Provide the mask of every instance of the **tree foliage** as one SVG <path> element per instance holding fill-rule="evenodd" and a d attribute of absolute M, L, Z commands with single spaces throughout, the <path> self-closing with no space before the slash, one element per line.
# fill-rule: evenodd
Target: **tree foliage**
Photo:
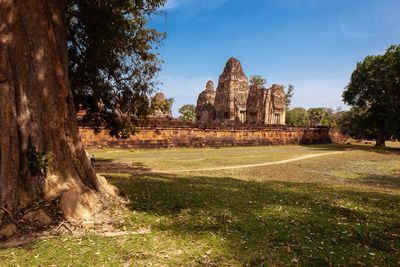
<path fill-rule="evenodd" d="M 70 79 L 77 111 L 85 111 L 81 122 L 97 130 L 103 127 L 109 128 L 112 135 L 128 135 L 134 131 L 134 127 L 145 121 L 150 111 L 149 94 L 156 88 L 157 82 L 155 78 L 160 69 L 160 60 L 156 51 L 166 34 L 157 32 L 148 25 L 150 16 L 157 13 L 160 7 L 164 4 L 165 0 L 120 0 L 106 1 L 72 0 L 67 2 L 68 44 Z"/>
<path fill-rule="evenodd" d="M 391 136 L 400 137 L 400 45 L 393 45 L 387 49 L 385 55 L 371 56 L 367 56 L 363 61 L 358 63 L 351 77 L 351 81 L 344 91 L 343 96 L 343 101 L 353 107 L 363 117 L 355 116 L 363 121 L 367 131 L 377 138 L 377 146 L 384 146 L 384 140 Z"/>
<path fill-rule="evenodd" d="M 285 103 L 286 109 L 290 109 L 289 108 L 291 104 L 294 93 L 294 89 L 295 89 L 293 84 L 289 84 L 288 87 L 288 88 L 285 93 Z"/>
<path fill-rule="evenodd" d="M 195 121 L 196 117 L 195 106 L 191 104 L 185 104 L 187 105 L 183 105 L 179 110 L 180 115 L 181 114 L 179 118 L 184 121 L 193 122 Z"/>
<path fill-rule="evenodd" d="M 262 88 L 266 85 L 267 81 L 268 80 L 264 79 L 261 75 L 252 75 L 250 78 L 250 85 L 252 85 L 256 86 L 260 88 Z"/>
<path fill-rule="evenodd" d="M 290 126 L 309 126 L 310 124 L 309 115 L 306 109 L 301 107 L 296 107 L 298 108 L 294 108 L 287 111 L 286 116 L 286 124 Z"/>
<path fill-rule="evenodd" d="M 338 108 L 335 110 L 331 108 L 328 108 L 320 107 L 318 108 L 312 108 L 308 109 L 310 124 L 313 126 L 321 126 L 334 127 L 338 127 L 340 123 L 341 117 L 343 116 L 344 112 L 342 109 Z"/>
<path fill-rule="evenodd" d="M 298 108 L 288 109 L 286 116 L 286 124 L 292 126 L 318 126 L 335 127 L 339 127 L 343 116 L 346 113 L 338 107 L 335 111 L 334 109 L 321 107 L 317 108 L 311 108 L 307 110 L 301 107 L 296 107 Z"/>
<path fill-rule="evenodd" d="M 344 112 L 342 117 L 340 118 L 339 125 L 341 130 L 343 134 L 346 134 L 358 139 L 370 139 L 376 137 L 372 131 L 369 128 L 367 117 L 364 110 L 352 108 L 348 111 Z"/>
<path fill-rule="evenodd" d="M 307 111 L 309 115 L 310 124 L 313 126 L 315 126 L 322 125 L 321 120 L 328 116 L 328 109 L 326 108 L 321 107 L 319 108 L 311 108 Z"/>

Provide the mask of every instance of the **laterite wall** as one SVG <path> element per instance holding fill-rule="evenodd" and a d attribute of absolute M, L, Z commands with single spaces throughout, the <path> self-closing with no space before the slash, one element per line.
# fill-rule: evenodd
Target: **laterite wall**
<path fill-rule="evenodd" d="M 284 127 L 280 128 L 228 129 L 206 129 L 194 127 L 162 127 L 141 128 L 139 132 L 127 139 L 118 139 L 109 136 L 108 131 L 102 131 L 96 135 L 91 129 L 81 128 L 80 131 L 83 143 L 87 147 L 135 148 L 155 148 L 178 147 L 214 147 L 237 146 L 285 145 L 304 144 L 315 144 L 334 143 L 340 140 L 341 136 L 338 130 L 326 128 L 294 128 Z"/>

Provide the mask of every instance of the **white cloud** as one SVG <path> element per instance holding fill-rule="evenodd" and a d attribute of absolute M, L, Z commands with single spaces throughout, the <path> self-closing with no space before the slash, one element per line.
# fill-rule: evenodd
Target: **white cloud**
<path fill-rule="evenodd" d="M 163 9 L 167 11 L 175 10 L 180 8 L 190 6 L 191 8 L 192 9 L 201 11 L 202 10 L 213 9 L 218 7 L 224 3 L 228 1 L 229 0 L 215 0 L 209 1 L 211 0 L 167 0 L 166 4 L 164 5 Z"/>
<path fill-rule="evenodd" d="M 163 9 L 166 10 L 170 10 L 178 8 L 180 6 L 185 3 L 192 1 L 193 0 L 168 0 L 165 5 Z"/>

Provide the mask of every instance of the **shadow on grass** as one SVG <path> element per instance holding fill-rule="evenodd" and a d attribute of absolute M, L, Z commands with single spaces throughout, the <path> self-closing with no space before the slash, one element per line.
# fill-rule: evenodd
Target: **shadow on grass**
<path fill-rule="evenodd" d="M 96 160 L 95 167 L 96 172 L 105 174 L 110 173 L 124 173 L 131 174 L 146 173 L 151 171 L 151 168 L 141 162 L 137 162 L 130 164 L 118 162 L 114 162 L 113 160 Z"/>
<path fill-rule="evenodd" d="M 282 182 L 250 182 L 229 178 L 201 177 L 186 177 L 171 175 L 147 174 L 122 179 L 114 175 L 108 178 L 130 199 L 129 208 L 136 213 L 141 212 L 143 216 L 154 216 L 151 228 L 163 231 L 173 232 L 175 236 L 184 236 L 205 242 L 212 246 L 218 241 L 230 256 L 250 266 L 262 266 L 269 263 L 310 265 L 315 266 L 336 264 L 343 265 L 359 265 L 375 263 L 381 265 L 394 265 L 398 263 L 400 227 L 398 223 L 400 219 L 400 195 L 341 188 L 333 188 L 325 185 Z M 215 259 L 209 259 L 216 264 L 224 264 L 221 258 L 214 255 Z"/>
<path fill-rule="evenodd" d="M 355 150 L 359 150 L 373 152 L 383 154 L 399 154 L 400 156 L 400 148 L 388 147 L 379 148 L 381 147 L 375 147 L 371 145 L 362 145 L 350 144 L 352 145 L 344 144 L 327 144 L 325 145 L 302 145 L 300 146 L 308 148 L 312 150 L 327 151 L 338 151 Z"/>
<path fill-rule="evenodd" d="M 99 164 L 104 163 L 111 163 L 116 161 L 113 159 L 100 158 L 96 158 L 95 161 L 97 163 L 101 163 Z"/>
<path fill-rule="evenodd" d="M 354 179 L 350 179 L 349 181 L 353 182 L 370 186 L 374 186 L 387 188 L 390 189 L 400 189 L 400 175 L 396 176 L 392 175 L 368 175 L 368 176 L 360 178 Z"/>

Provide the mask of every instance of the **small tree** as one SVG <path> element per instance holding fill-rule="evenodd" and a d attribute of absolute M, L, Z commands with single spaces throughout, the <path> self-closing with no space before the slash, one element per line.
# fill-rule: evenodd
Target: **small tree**
<path fill-rule="evenodd" d="M 294 108 L 288 111 L 286 115 L 286 124 L 292 126 L 309 126 L 310 124 L 309 115 L 306 109 L 305 109 L 301 107 L 296 107 L 298 108 Z"/>
<path fill-rule="evenodd" d="M 195 110 L 195 106 L 191 104 L 185 104 L 187 105 L 183 105 L 179 110 L 180 115 L 181 114 L 179 118 L 184 121 L 192 122 L 195 121 L 196 115 Z"/>
<path fill-rule="evenodd" d="M 313 126 L 321 125 L 321 120 L 327 116 L 328 112 L 326 108 L 325 108 L 319 107 L 321 108 L 312 108 L 308 109 L 308 111 L 310 123 Z"/>
<path fill-rule="evenodd" d="M 286 124 L 292 126 L 309 126 L 310 124 L 310 120 L 309 115 L 306 109 L 305 108 L 297 107 L 299 108 L 294 108 L 290 110 L 286 113 Z"/>
<path fill-rule="evenodd" d="M 371 130 L 377 141 L 375 146 L 385 146 L 385 141 L 389 136 L 400 137 L 400 45 L 394 45 L 389 47 L 384 55 L 372 56 L 367 56 L 363 61 L 358 63 L 351 77 L 351 81 L 343 93 L 343 101 L 355 109 L 363 111 L 361 119 L 368 122 L 368 129 Z"/>
<path fill-rule="evenodd" d="M 295 89 L 293 84 L 289 84 L 288 87 L 287 91 L 285 93 L 285 101 L 286 109 L 290 109 L 289 108 L 291 104 L 294 93 L 294 89 Z"/>
<path fill-rule="evenodd" d="M 267 81 L 268 80 L 264 79 L 261 75 L 252 75 L 254 76 L 250 76 L 250 85 L 252 85 L 256 86 L 260 88 L 262 88 L 266 85 Z"/>

